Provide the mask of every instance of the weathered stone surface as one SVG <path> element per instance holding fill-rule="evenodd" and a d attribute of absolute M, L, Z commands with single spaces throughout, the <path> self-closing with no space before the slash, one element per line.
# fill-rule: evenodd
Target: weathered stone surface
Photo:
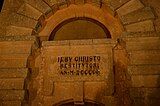
<path fill-rule="evenodd" d="M 47 106 L 53 106 L 54 104 L 53 96 L 44 96 L 44 104 L 42 105 Z M 33 106 L 37 105 L 33 103 Z"/>
<path fill-rule="evenodd" d="M 64 100 L 68 100 L 73 98 L 74 91 L 73 93 L 74 89 L 74 86 L 73 88 L 74 84 L 75 83 L 63 82 L 55 82 L 54 85 L 55 86 L 54 89 L 53 95 L 54 95 L 52 99 L 53 101 L 53 103 L 57 103 Z"/>
<path fill-rule="evenodd" d="M 130 94 L 132 98 L 143 98 L 154 99 L 152 98 L 156 99 L 154 98 L 160 98 L 160 91 L 159 93 L 160 88 L 130 88 Z"/>
<path fill-rule="evenodd" d="M 79 104 L 77 103 L 82 103 L 83 104 L 84 90 L 84 83 L 82 82 L 74 82 L 74 86 L 72 87 L 74 87 L 74 91 L 72 92 L 74 92 L 74 96 L 73 96 L 75 103 L 76 104 L 76 103 Z"/>
<path fill-rule="evenodd" d="M 142 42 L 146 43 L 153 42 L 158 42 L 160 40 L 160 36 L 159 38 L 157 34 L 157 36 L 153 34 L 156 34 L 154 33 L 150 33 L 150 35 L 154 35 L 149 37 L 148 35 L 147 37 L 143 36 L 139 36 L 139 37 L 135 35 L 139 35 L 140 33 L 134 33 L 136 34 L 132 34 L 136 36 L 134 37 L 130 37 L 124 38 L 125 42 L 128 43 L 132 43 L 139 42 L 137 43 Z M 144 34 L 146 33 L 141 33 L 143 34 Z M 129 32 L 129 34 L 130 34 L 130 33 Z"/>
<path fill-rule="evenodd" d="M 137 33 L 133 32 L 125 32 L 127 31 L 123 32 L 122 37 L 123 40 L 131 41 L 132 39 L 129 38 L 137 38 L 138 40 L 138 37 L 159 37 L 159 36 L 156 32 L 150 31 L 152 32 L 135 32 Z"/>
<path fill-rule="evenodd" d="M 125 40 L 126 42 L 126 48 L 128 51 L 141 50 L 156 50 L 160 49 L 160 42 L 159 44 L 160 40 L 160 37 L 137 37 L 135 38 L 129 38 Z"/>
<path fill-rule="evenodd" d="M 119 8 L 119 7 L 123 5 L 129 1 L 131 0 L 109 0 L 109 5 L 112 10 L 115 10 Z M 103 0 L 106 2 L 108 2 L 108 0 Z"/>
<path fill-rule="evenodd" d="M 93 40 L 91 39 L 87 40 L 70 40 L 69 43 L 71 46 L 74 45 L 80 45 L 93 44 Z"/>
<path fill-rule="evenodd" d="M 160 105 L 160 101 L 158 97 L 158 99 L 152 98 L 153 99 L 149 99 L 147 103 L 149 104 L 147 105 L 154 106 L 159 106 Z"/>
<path fill-rule="evenodd" d="M 57 4 L 57 0 L 44 0 L 49 6 L 53 6 L 53 5 Z"/>
<path fill-rule="evenodd" d="M 6 78 L 8 79 L 0 79 L 0 90 L 5 90 L 9 89 L 13 90 L 11 89 L 17 89 L 15 90 L 19 89 L 23 89 L 24 87 L 24 78 L 14 78 L 10 79 Z"/>
<path fill-rule="evenodd" d="M 89 44 L 83 45 L 79 44 L 73 45 L 71 43 L 66 45 L 56 46 L 50 42 L 45 42 L 47 43 L 43 44 L 44 46 L 42 51 L 44 51 L 44 55 L 46 59 L 45 58 L 45 62 L 49 62 L 47 63 L 50 67 L 49 70 L 52 70 L 50 71 L 48 71 L 48 75 L 53 78 L 54 78 L 54 81 L 82 81 L 82 80 L 87 81 L 91 81 L 96 80 L 94 81 L 102 80 L 106 80 L 106 79 L 111 81 L 113 73 L 111 71 L 108 70 L 112 70 L 112 66 L 111 68 L 112 62 L 112 44 L 103 44 L 104 45 L 105 45 L 101 51 L 99 51 L 91 48 L 93 48 L 93 47 L 97 48 L 101 48 L 102 46 L 102 44 L 94 44 L 93 45 Z M 53 69 L 58 70 L 57 67 L 58 64 L 56 58 L 57 60 L 57 56 L 65 56 L 63 55 L 67 56 L 71 56 L 73 60 L 72 59 L 73 64 L 75 62 L 74 59 L 77 56 L 96 56 L 100 55 L 101 56 L 101 60 L 100 65 L 101 63 L 100 69 L 102 73 L 102 75 L 100 76 L 93 75 L 91 78 L 89 78 L 86 76 L 78 77 L 80 76 L 75 76 L 70 78 L 68 77 L 60 77 L 56 71 L 53 71 Z M 104 70 L 103 66 L 104 67 L 108 69 Z M 79 41 L 75 41 L 76 44 Z M 106 61 L 107 65 L 104 64 Z M 110 71 L 109 72 L 104 72 L 106 71 Z M 48 70 L 48 69 L 44 69 L 47 70 Z M 108 74 L 103 74 L 106 73 Z M 72 42 L 73 44 L 73 41 Z M 86 51 L 87 50 L 89 51 Z M 73 79 L 74 77 L 74 80 Z"/>
<path fill-rule="evenodd" d="M 107 106 L 117 106 L 117 103 L 115 97 L 111 96 L 104 96 L 104 100 L 103 98 L 102 103 L 106 104 L 104 105 Z"/>
<path fill-rule="evenodd" d="M 85 82 L 84 85 L 84 98 L 92 100 L 93 100 L 97 99 L 95 100 L 99 101 L 103 100 L 103 97 L 106 96 L 111 96 L 113 94 L 114 90 L 113 86 L 114 84 L 111 80 L 110 83 L 102 82 Z"/>
<path fill-rule="evenodd" d="M 151 64 L 150 65 L 156 64 L 160 64 L 160 50 L 144 50 L 142 51 L 133 51 L 129 53 L 130 57 L 130 64 L 135 65 L 146 64 L 147 65 Z"/>
<path fill-rule="evenodd" d="M 19 9 L 17 12 L 19 14 L 21 14 L 34 19 L 36 20 L 40 19 L 39 18 L 42 14 L 40 11 L 30 5 L 26 3 L 24 3 Z"/>
<path fill-rule="evenodd" d="M 67 40 L 59 41 L 61 40 L 57 41 L 51 41 L 47 42 L 46 40 L 46 42 L 42 42 L 42 46 L 45 46 L 43 47 L 50 45 L 56 46 L 57 44 L 57 46 L 60 45 L 58 46 L 63 45 L 69 45 L 69 41 Z"/>
<path fill-rule="evenodd" d="M 27 60 L 29 55 L 27 54 L 28 55 L 24 54 L 22 55 L 18 54 L 20 55 L 0 55 L 0 61 L 1 59 L 0 64 L 0 68 L 25 68 L 27 65 Z"/>
<path fill-rule="evenodd" d="M 135 66 L 128 66 L 128 73 L 131 75 L 160 75 L 160 65 L 139 65 Z"/>
<path fill-rule="evenodd" d="M 160 101 L 159 98 L 148 98 L 150 99 L 146 98 L 135 98 L 133 99 L 132 97 L 133 102 L 132 106 L 146 106 L 144 105 L 153 106 L 159 106 L 160 105 Z"/>
<path fill-rule="evenodd" d="M 93 40 L 93 44 L 116 44 L 116 41 L 115 41 L 108 39 L 93 39 L 92 42 Z"/>
<path fill-rule="evenodd" d="M 14 13 L 12 13 L 9 18 L 10 18 L 11 25 L 21 27 L 33 28 L 34 29 L 37 23 L 37 21 L 33 19 L 26 17 L 26 16 Z"/>
<path fill-rule="evenodd" d="M 27 73 L 28 69 L 26 68 L 20 68 L 16 69 L 16 68 L 11 69 L 13 68 L 9 68 L 7 69 L 0 69 L 0 76 L 1 80 L 3 78 L 23 78 L 27 77 Z"/>
<path fill-rule="evenodd" d="M 32 35 L 32 33 L 33 29 L 24 27 L 10 26 L 8 27 L 7 27 L 6 31 L 7 29 L 6 34 L 8 36 L 18 36 L 16 35 L 21 36 Z"/>
<path fill-rule="evenodd" d="M 60 45 L 58 46 L 65 45 L 70 45 L 68 46 L 77 45 L 89 45 L 93 44 L 98 45 L 102 44 L 103 45 L 108 44 L 109 46 L 113 45 L 113 47 L 116 43 L 116 41 L 113 41 L 109 39 L 88 39 L 84 40 L 66 40 L 60 41 L 62 40 L 54 41 L 46 41 L 41 44 L 45 47 L 46 46 L 56 46 Z"/>
<path fill-rule="evenodd" d="M 2 104 L 4 106 L 21 106 L 21 101 L 3 101 Z"/>
<path fill-rule="evenodd" d="M 42 0 L 25 0 L 25 2 L 26 2 L 35 8 L 37 8 L 37 10 L 38 10 L 44 14 L 48 12 L 49 11 L 51 11 L 51 8 Z"/>
<path fill-rule="evenodd" d="M 120 17 L 123 24 L 129 24 L 141 21 L 152 19 L 156 18 L 155 17 L 151 8 L 150 7 L 146 7 L 146 8 L 141 9 L 128 14 L 124 15 Z"/>
<path fill-rule="evenodd" d="M 89 1 L 85 0 L 83 1 L 86 3 L 88 3 L 93 5 L 94 6 L 101 7 L 102 5 L 103 2 L 104 4 L 103 0 L 87 0 Z"/>
<path fill-rule="evenodd" d="M 0 41 L 37 41 L 36 37 L 34 36 L 0 36 Z"/>
<path fill-rule="evenodd" d="M 33 41 L 15 41 L 17 42 L 13 41 L 7 42 L 9 41 L 2 41 L 4 42 L 0 42 L 0 52 L 1 50 L 0 54 L 30 54 L 31 52 L 31 48 L 33 44 Z"/>
<path fill-rule="evenodd" d="M 159 87 L 160 85 L 160 75 L 137 75 L 135 76 L 131 76 L 131 81 L 132 87 Z"/>
<path fill-rule="evenodd" d="M 153 22 L 150 20 L 146 20 L 148 21 L 144 21 L 137 23 L 126 25 L 125 28 L 127 32 L 145 32 L 154 31 L 155 30 L 154 27 Z"/>
<path fill-rule="evenodd" d="M 84 4 L 85 1 L 83 0 L 75 0 L 75 4 Z"/>
<path fill-rule="evenodd" d="M 145 98 L 132 98 L 133 102 L 132 106 L 143 106 L 147 103 L 145 103 Z"/>
<path fill-rule="evenodd" d="M 117 12 L 120 16 L 122 16 L 137 10 L 142 8 L 145 6 L 138 0 L 132 0 L 128 2 L 118 9 Z"/>
<path fill-rule="evenodd" d="M 61 9 L 65 8 L 69 5 L 68 4 L 66 0 L 60 0 L 56 2 L 58 3 L 57 4 L 60 10 Z"/>
<path fill-rule="evenodd" d="M 78 102 L 83 103 L 83 98 L 99 102 L 103 100 L 103 96 L 110 96 L 113 94 L 114 90 L 114 79 L 112 65 L 113 65 L 112 60 L 112 51 L 113 45 L 110 40 L 104 40 L 100 41 L 99 39 L 96 43 L 96 40 L 93 44 L 93 40 L 78 40 L 80 41 L 74 40 L 70 40 L 66 41 L 47 41 L 43 43 L 41 59 L 41 71 L 40 69 L 41 75 L 40 73 L 37 77 L 43 78 L 43 84 L 37 88 L 42 92 L 42 95 L 38 95 L 38 97 L 45 96 L 45 100 L 49 102 L 49 104 L 53 104 L 58 103 L 61 101 L 72 99 L 75 104 L 80 103 Z M 76 67 L 67 68 L 66 71 L 68 71 L 67 74 L 63 74 L 63 72 L 61 73 L 62 69 L 59 68 L 60 62 L 60 58 L 64 56 L 67 57 L 71 57 L 70 63 L 73 64 L 77 64 L 76 60 L 75 59 L 79 56 L 91 56 L 90 58 L 95 55 L 95 58 L 100 55 L 100 64 L 99 68 L 100 72 L 100 75 L 96 74 L 93 69 L 92 71 L 90 68 L 90 73 L 87 72 L 89 68 L 85 67 L 81 67 L 77 69 Z M 100 51 L 93 49 L 94 48 L 101 48 L 102 46 L 103 44 L 105 48 Z M 77 71 L 75 74 L 76 70 L 81 70 L 81 74 Z M 83 69 L 87 73 L 83 74 Z M 73 74 L 69 73 L 73 70 Z M 41 83 L 39 80 L 37 82 Z M 97 61 L 93 61 L 96 63 Z M 60 63 L 63 64 L 63 62 Z M 39 60 L 38 58 L 37 61 Z M 46 101 L 45 104 L 47 103 Z"/>
<path fill-rule="evenodd" d="M 20 6 L 21 4 L 22 6 L 23 1 L 20 1 L 10 0 L 8 1 L 4 1 L 3 5 L 2 12 L 8 12 L 6 13 L 10 12 L 8 13 L 12 12 L 16 12 Z"/>
<path fill-rule="evenodd" d="M 54 90 L 54 83 L 52 79 L 50 78 L 45 78 L 44 81 L 44 87 L 43 91 L 45 96 L 51 96 L 53 94 Z"/>
<path fill-rule="evenodd" d="M 12 100 L 17 100 L 15 101 L 19 100 L 23 100 L 24 98 L 24 94 L 25 94 L 24 90 L 0 90 L 0 99 L 3 100 L 7 100 L 11 101 Z"/>

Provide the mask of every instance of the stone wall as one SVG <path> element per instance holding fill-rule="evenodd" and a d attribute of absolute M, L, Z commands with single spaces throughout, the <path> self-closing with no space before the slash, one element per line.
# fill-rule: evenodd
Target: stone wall
<path fill-rule="evenodd" d="M 0 103 L 5 106 L 14 104 L 15 105 L 21 105 L 22 102 L 28 101 L 26 95 L 27 89 L 26 84 L 29 85 L 26 80 L 35 80 L 30 78 L 34 77 L 39 74 L 39 70 L 35 66 L 35 62 L 36 56 L 40 54 L 39 50 L 42 42 L 48 40 L 51 31 L 59 24 L 65 20 L 70 18 L 81 17 L 85 16 L 86 17 L 92 18 L 100 22 L 109 30 L 111 34 L 112 40 L 117 41 L 117 48 L 115 63 L 115 74 L 123 76 L 121 77 L 117 76 L 116 80 L 118 85 L 116 89 L 118 97 L 121 100 L 118 105 L 127 106 L 131 104 L 136 106 L 141 105 L 152 105 L 157 106 L 160 104 L 159 97 L 159 89 L 160 49 L 160 44 L 159 29 L 160 24 L 159 15 L 159 0 L 142 0 L 142 4 L 140 0 L 104 0 L 103 3 L 99 0 L 86 0 L 86 2 L 83 0 L 69 0 L 65 1 L 61 0 L 54 2 L 50 2 L 47 0 L 25 0 L 25 3 L 21 0 L 5 0 L 4 6 L 2 11 L 0 14 L 0 60 L 1 58 L 0 67 Z M 31 83 L 31 89 L 33 86 L 33 95 L 37 93 L 34 88 L 37 83 Z M 26 78 L 28 73 L 32 72 L 30 77 Z M 112 101 L 114 99 L 108 99 Z M 34 98 L 28 98 L 31 99 L 36 99 Z"/>
<path fill-rule="evenodd" d="M 154 22 L 155 26 L 157 31 L 160 32 L 160 26 L 159 28 L 160 24 L 160 6 L 159 8 L 160 2 L 157 0 L 151 0 L 153 1 L 149 0 L 142 0 L 143 3 L 148 6 L 152 7 L 152 9 L 153 9 L 156 16 L 156 20 Z"/>

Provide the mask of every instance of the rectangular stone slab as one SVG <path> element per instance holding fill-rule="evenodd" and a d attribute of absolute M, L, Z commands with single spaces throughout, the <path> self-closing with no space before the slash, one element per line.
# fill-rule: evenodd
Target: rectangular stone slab
<path fill-rule="evenodd" d="M 11 78 L 13 79 L 9 78 L 11 79 L 0 79 L 0 90 L 9 89 L 21 89 L 21 91 L 24 87 L 24 78 Z"/>
<path fill-rule="evenodd" d="M 45 76 L 49 76 L 49 77 L 53 78 L 54 81 L 63 81 L 61 82 L 68 81 L 94 81 L 92 80 L 99 81 L 103 81 L 108 80 L 113 73 L 112 70 L 113 61 L 112 56 L 113 58 L 112 51 L 113 44 L 110 41 L 110 43 L 106 41 L 105 44 L 103 40 L 101 41 L 104 43 L 97 43 L 91 42 L 70 41 L 66 43 L 61 42 L 63 44 L 62 45 L 57 45 L 55 42 L 46 42 L 43 44 L 42 55 L 43 53 L 44 63 L 47 65 L 41 69 L 44 70 L 45 70 L 46 74 Z M 86 59 L 86 61 L 85 62 L 81 59 Z M 91 61 L 87 61 L 87 59 L 91 59 Z M 58 40 L 57 42 L 58 44 L 60 43 Z"/>

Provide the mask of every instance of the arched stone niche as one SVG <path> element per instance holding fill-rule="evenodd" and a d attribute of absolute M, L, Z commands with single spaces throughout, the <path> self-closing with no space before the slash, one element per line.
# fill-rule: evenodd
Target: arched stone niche
<path fill-rule="evenodd" d="M 11 20 L 11 25 L 7 29 L 7 35 L 11 36 L 24 35 L 30 35 L 34 36 L 39 39 L 40 42 L 47 41 L 51 33 L 58 25 L 62 23 L 66 20 L 73 18 L 82 17 L 94 19 L 102 24 L 107 28 L 111 35 L 112 40 L 117 41 L 117 44 L 115 48 L 113 48 L 117 50 L 114 53 L 114 62 L 119 64 L 114 68 L 121 69 L 123 68 L 125 71 L 128 64 L 128 55 L 126 49 L 126 42 L 117 38 L 132 36 L 149 36 L 153 33 L 146 34 L 146 32 L 155 32 L 154 26 L 152 21 L 155 17 L 152 11 L 149 7 L 145 7 L 140 0 L 121 0 L 123 1 L 115 0 L 64 0 L 59 0 L 55 2 L 50 2 L 47 0 L 26 0 L 17 12 L 13 14 L 13 20 Z M 41 79 L 40 77 L 36 77 L 32 79 L 33 90 L 35 94 L 30 103 L 39 103 L 45 99 L 40 97 L 38 97 L 39 93 L 39 86 Z M 37 55 L 40 53 L 31 53 L 32 57 L 33 57 L 32 62 L 34 62 L 33 60 L 38 60 Z M 45 100 L 47 104 L 52 99 L 49 97 Z M 105 99 L 113 100 L 114 102 L 113 97 Z M 41 47 L 41 43 L 39 43 L 39 47 Z M 35 66 L 32 66 L 33 70 L 34 70 Z M 38 76 L 40 74 L 38 70 Z M 37 52 L 40 49 L 38 48 Z M 119 91 L 122 91 L 123 87 L 122 89 Z M 122 97 L 123 99 L 126 97 Z"/>

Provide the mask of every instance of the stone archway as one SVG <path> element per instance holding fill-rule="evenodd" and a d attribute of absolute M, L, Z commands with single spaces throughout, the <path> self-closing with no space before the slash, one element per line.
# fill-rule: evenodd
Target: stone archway
<path fill-rule="evenodd" d="M 64 20 L 66 19 L 63 19 L 64 15 L 67 19 L 70 17 L 80 16 L 84 16 L 95 19 L 95 20 L 99 21 L 105 25 L 112 33 L 112 36 L 117 35 L 113 38 L 117 39 L 120 34 L 122 38 L 123 37 L 127 38 L 128 39 L 123 39 L 126 41 L 125 43 L 121 42 L 122 46 L 123 47 L 130 45 L 130 41 L 131 42 L 135 44 L 136 40 L 134 38 L 138 36 L 139 37 L 145 37 L 139 40 L 140 41 L 146 41 L 147 37 L 147 36 L 151 37 L 155 35 L 155 31 L 154 26 L 152 21 L 154 18 L 153 12 L 152 11 L 149 7 L 145 7 L 139 0 L 122 0 L 122 2 L 117 1 L 113 0 L 107 2 L 99 0 L 98 2 L 93 0 L 85 2 L 81 1 L 70 2 L 62 1 L 54 3 L 50 3 L 45 0 L 40 1 L 36 0 L 27 0 L 21 7 L 17 12 L 19 14 L 14 14 L 12 25 L 8 27 L 7 34 L 11 36 L 16 36 L 17 34 L 21 36 L 24 40 L 26 36 L 22 37 L 21 35 L 31 35 L 35 36 L 41 40 L 39 41 L 45 41 L 46 39 L 42 37 L 40 37 L 44 35 L 49 36 L 50 32 L 60 23 Z M 100 14 L 98 18 L 96 16 L 97 14 L 94 15 L 91 11 L 87 11 L 85 14 L 85 11 L 81 10 L 78 8 L 76 11 L 78 14 L 70 12 L 67 14 L 65 13 L 66 8 L 71 8 L 68 6 L 76 4 L 81 7 L 85 4 L 90 5 L 85 7 L 87 8 L 94 9 L 103 10 L 104 13 L 110 13 L 110 14 L 106 16 L 101 14 Z M 114 24 L 111 25 L 111 23 L 107 23 L 107 16 L 112 16 L 108 20 L 111 19 Z M 114 34 L 115 28 L 115 24 L 118 30 L 119 29 L 121 30 Z M 31 59 L 33 63 L 34 57 L 38 54 L 32 54 Z M 49 23 L 52 19 L 54 25 L 50 27 Z M 121 25 L 123 28 L 123 33 L 121 32 L 122 30 Z M 66 14 L 62 14 L 61 18 L 61 13 L 65 12 L 64 13 Z M 30 66 L 30 68 L 34 67 L 35 66 Z M 128 38 L 126 37 L 131 37 L 133 38 Z M 147 33 L 145 32 L 149 32 L 149 34 Z M 30 37 L 27 36 L 29 39 Z"/>

